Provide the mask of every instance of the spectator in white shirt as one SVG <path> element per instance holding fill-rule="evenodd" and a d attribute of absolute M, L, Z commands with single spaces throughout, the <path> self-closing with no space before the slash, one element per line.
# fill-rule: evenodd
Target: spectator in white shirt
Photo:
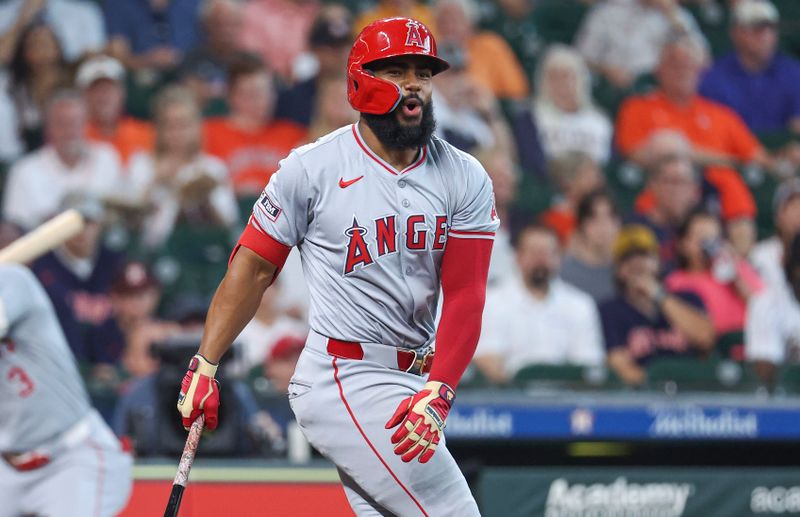
<path fill-rule="evenodd" d="M 795 236 L 793 240 L 788 244 L 783 262 L 783 285 L 771 285 L 763 292 L 752 297 L 749 303 L 745 331 L 745 353 L 747 360 L 752 361 L 756 372 L 768 386 L 773 386 L 778 367 L 783 363 L 800 361 L 800 236 Z"/>
<path fill-rule="evenodd" d="M 668 39 L 683 35 L 688 35 L 706 47 L 706 42 L 690 13 L 678 5 L 678 0 L 609 0 L 595 4 L 586 16 L 574 43 L 592 68 L 597 70 L 611 84 L 618 89 L 625 90 L 631 87 L 638 76 L 652 71 L 658 62 L 662 46 Z"/>
<path fill-rule="evenodd" d="M 85 138 L 87 118 L 86 108 L 81 93 L 69 90 L 56 92 L 50 100 L 45 111 L 45 133 L 47 144 L 40 149 L 23 157 L 11 168 L 4 195 L 3 218 L 25 229 L 31 229 L 55 214 L 64 197 L 71 192 L 79 191 L 100 198 L 108 197 L 117 190 L 121 175 L 121 163 L 117 153 L 110 145 L 90 142 Z"/>
<path fill-rule="evenodd" d="M 775 192 L 773 200 L 773 211 L 777 234 L 760 242 L 752 250 L 749 257 L 751 262 L 767 285 L 771 287 L 783 287 L 786 283 L 783 267 L 784 249 L 788 247 L 796 235 L 800 234 L 800 178 L 791 178 L 782 183 Z"/>
<path fill-rule="evenodd" d="M 175 86 L 162 90 L 155 102 L 156 145 L 154 153 L 138 153 L 130 159 L 130 180 L 133 184 L 131 196 L 139 196 L 142 202 L 150 205 L 153 210 L 145 220 L 143 227 L 143 243 L 150 248 L 158 247 L 169 238 L 178 220 L 200 225 L 223 227 L 232 227 L 238 220 L 238 208 L 225 163 L 202 152 L 201 114 L 193 93 L 185 87 Z"/>
<path fill-rule="evenodd" d="M 510 381 L 517 372 L 526 366 L 537 364 L 571 364 L 593 366 L 604 362 L 604 350 L 599 316 L 596 305 L 589 295 L 557 278 L 559 263 L 559 245 L 557 236 L 549 229 L 541 226 L 528 226 L 519 234 L 517 245 L 517 260 L 521 277 L 489 290 L 483 320 L 483 330 L 475 356 L 475 365 L 490 382 L 501 384 Z"/>
<path fill-rule="evenodd" d="M 607 115 L 595 107 L 591 95 L 591 77 L 587 66 L 580 54 L 567 45 L 555 44 L 548 49 L 537 70 L 534 109 L 541 143 L 548 159 L 562 154 L 568 151 L 584 151 L 598 163 L 605 164 L 610 156 L 612 133 L 612 125 Z"/>

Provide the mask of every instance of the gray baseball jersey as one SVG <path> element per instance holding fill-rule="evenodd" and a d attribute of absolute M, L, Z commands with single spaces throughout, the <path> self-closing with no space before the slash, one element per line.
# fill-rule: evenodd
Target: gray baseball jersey
<path fill-rule="evenodd" d="M 19 452 L 34 449 L 67 430 L 90 412 L 90 403 L 82 383 L 75 361 L 60 327 L 51 303 L 44 290 L 31 272 L 23 266 L 0 264 L 0 416 L 0 452 Z"/>
<path fill-rule="evenodd" d="M 435 333 L 435 317 L 440 287 L 440 267 L 447 238 L 493 239 L 498 225 L 490 179 L 477 160 L 435 137 L 421 152 L 417 160 L 402 171 L 398 171 L 374 154 L 364 142 L 355 123 L 339 129 L 313 143 L 294 150 L 280 165 L 254 207 L 250 223 L 281 244 L 299 247 L 304 272 L 310 291 L 310 326 L 319 333 L 340 339 L 415 348 L 433 343 Z"/>

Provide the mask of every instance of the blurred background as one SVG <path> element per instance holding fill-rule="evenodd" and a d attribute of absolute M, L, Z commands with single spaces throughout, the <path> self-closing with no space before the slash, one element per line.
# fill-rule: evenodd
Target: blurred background
<path fill-rule="evenodd" d="M 346 101 L 345 63 L 354 35 L 372 20 L 395 15 L 411 16 L 429 25 L 451 70 L 433 80 L 437 135 L 479 159 L 493 181 L 501 227 L 495 242 L 481 340 L 448 422 L 447 439 L 486 516 L 728 516 L 800 513 L 800 105 L 800 0 L 365 0 L 0 0 L 0 246 L 66 208 L 77 208 L 90 222 L 82 233 L 31 266 L 51 297 L 97 408 L 136 455 L 136 486 L 126 516 L 162 512 L 185 436 L 173 406 L 185 366 L 198 345 L 207 307 L 257 196 L 288 151 L 358 119 Z M 221 427 L 203 441 L 182 515 L 350 515 L 334 469 L 303 441 L 284 395 L 307 331 L 308 296 L 297 253 L 293 252 L 277 284 L 268 290 L 256 315 L 223 362 Z"/>

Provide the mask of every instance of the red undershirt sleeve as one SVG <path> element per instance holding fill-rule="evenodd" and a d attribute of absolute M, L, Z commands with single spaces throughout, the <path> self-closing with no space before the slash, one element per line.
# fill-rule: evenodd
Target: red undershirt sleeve
<path fill-rule="evenodd" d="M 292 248 L 275 239 L 259 227 L 257 220 L 251 217 L 245 229 L 241 235 L 229 258 L 229 265 L 239 248 L 243 246 L 258 254 L 260 257 L 276 266 L 277 268 L 272 281 L 274 282 L 281 270 Z"/>
<path fill-rule="evenodd" d="M 435 357 L 429 379 L 445 383 L 455 389 L 474 354 L 480 335 L 489 266 L 493 240 L 489 238 L 465 238 L 457 237 L 451 232 L 444 252 L 441 269 L 441 280 L 443 295 L 442 314 L 436 335 L 436 348 Z M 487 232 L 484 236 L 492 235 Z"/>

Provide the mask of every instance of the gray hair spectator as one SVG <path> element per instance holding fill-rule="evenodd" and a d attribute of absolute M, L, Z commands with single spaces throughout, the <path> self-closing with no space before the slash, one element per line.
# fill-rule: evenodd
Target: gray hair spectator
<path fill-rule="evenodd" d="M 541 364 L 572 364 L 594 366 L 603 364 L 603 346 L 600 323 L 596 305 L 590 296 L 558 278 L 560 255 L 558 239 L 553 230 L 540 226 L 529 226 L 522 230 L 517 238 L 516 255 L 520 275 L 488 291 L 481 336 L 474 358 L 475 367 L 492 383 L 503 384 L 511 380 L 518 371 L 528 365 Z"/>
<path fill-rule="evenodd" d="M 589 70 L 580 54 L 569 46 L 557 44 L 548 48 L 539 64 L 536 76 L 534 111 L 540 140 L 548 159 L 565 152 L 581 150 L 586 152 L 598 163 L 605 164 L 609 159 L 612 142 L 612 124 L 607 115 L 595 107 L 591 95 L 591 78 Z"/>
<path fill-rule="evenodd" d="M 87 111 L 82 95 L 78 91 L 64 90 L 56 93 L 49 101 L 45 113 L 46 146 L 21 158 L 11 168 L 4 194 L 3 217 L 24 229 L 31 229 L 55 213 L 63 198 L 69 193 L 78 191 L 101 198 L 115 194 L 120 187 L 122 176 L 121 164 L 117 152 L 108 144 L 89 142 L 86 137 Z"/>

